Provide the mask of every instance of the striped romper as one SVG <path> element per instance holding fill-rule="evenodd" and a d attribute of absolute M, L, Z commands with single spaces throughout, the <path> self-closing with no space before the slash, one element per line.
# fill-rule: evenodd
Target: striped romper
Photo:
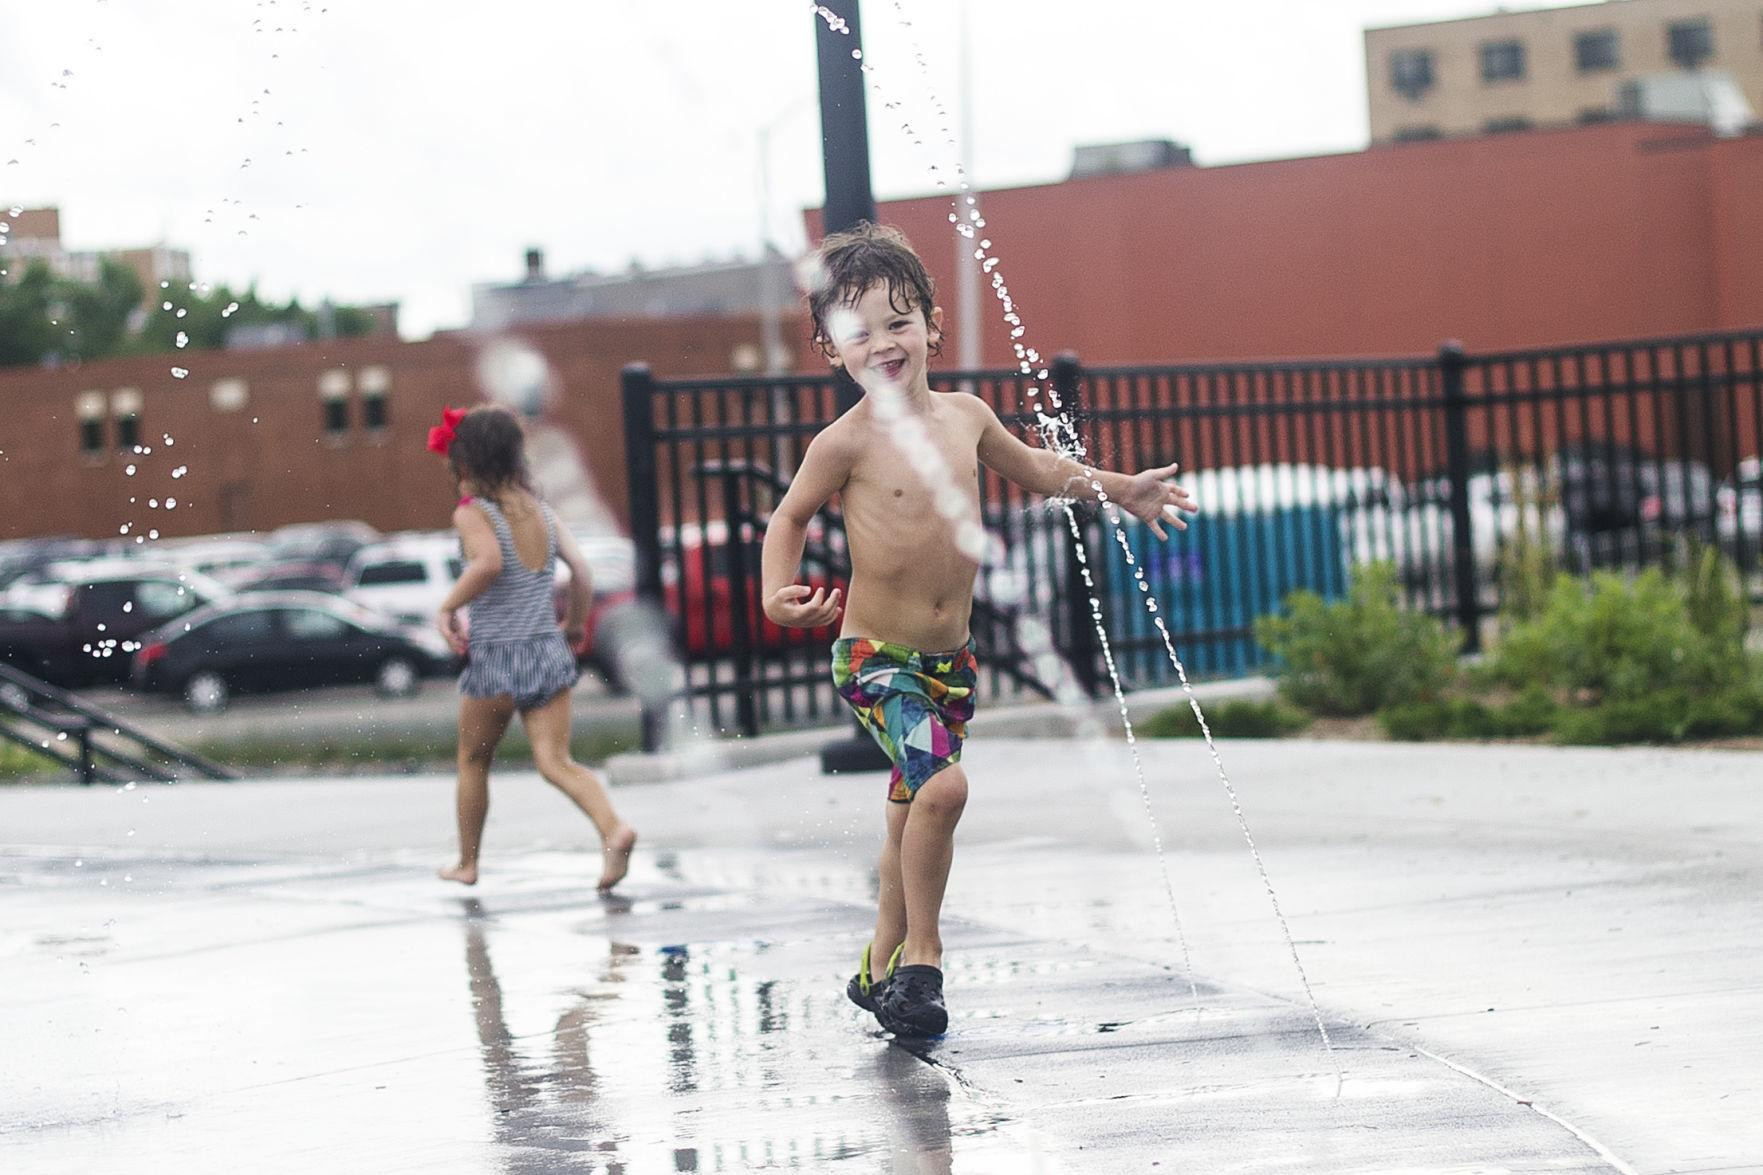
<path fill-rule="evenodd" d="M 473 497 L 469 502 L 482 510 L 492 524 L 501 554 L 502 570 L 486 591 L 468 604 L 468 660 L 459 682 L 460 693 L 473 697 L 511 696 L 520 712 L 538 707 L 572 686 L 580 674 L 557 619 L 553 597 L 557 554 L 556 521 L 548 505 L 538 502 L 547 527 L 547 551 L 542 569 L 535 571 L 520 561 L 506 517 L 493 501 Z"/>

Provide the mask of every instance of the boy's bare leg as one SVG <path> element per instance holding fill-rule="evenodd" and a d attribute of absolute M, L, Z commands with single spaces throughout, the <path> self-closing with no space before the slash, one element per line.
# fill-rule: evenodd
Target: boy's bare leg
<path fill-rule="evenodd" d="M 878 909 L 875 931 L 871 947 L 871 978 L 878 980 L 884 977 L 887 963 L 907 934 L 907 915 L 901 873 L 901 843 L 912 805 L 886 801 L 887 836 L 881 852 L 878 870 Z"/>
<path fill-rule="evenodd" d="M 495 751 L 513 714 L 513 701 L 508 697 L 486 698 L 462 696 L 460 703 L 456 802 L 460 855 L 457 865 L 439 871 L 440 878 L 472 885 L 477 881 L 479 852 L 488 809 L 488 778 Z"/>
<path fill-rule="evenodd" d="M 937 773 L 921 786 L 909 807 L 901 842 L 900 860 L 907 928 L 901 965 L 923 964 L 941 968 L 940 912 L 953 853 L 953 835 L 966 801 L 968 785 L 964 771 L 957 763 Z"/>
<path fill-rule="evenodd" d="M 565 793 L 592 820 L 602 839 L 603 871 L 597 886 L 603 891 L 611 888 L 626 875 L 637 838 L 636 829 L 620 820 L 598 775 L 572 760 L 569 747 L 571 694 L 567 689 L 552 700 L 522 715 L 537 768 L 545 780 Z"/>

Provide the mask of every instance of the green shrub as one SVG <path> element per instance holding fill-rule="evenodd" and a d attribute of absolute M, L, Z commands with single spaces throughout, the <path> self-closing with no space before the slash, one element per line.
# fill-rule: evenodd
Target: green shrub
<path fill-rule="evenodd" d="M 1552 729 L 1561 711 L 1545 691 L 1534 687 L 1501 706 L 1491 706 L 1472 698 L 1453 698 L 1399 703 L 1378 712 L 1379 723 L 1393 740 L 1418 741 L 1441 738 L 1478 740 L 1529 736 L 1544 733 Z"/>
<path fill-rule="evenodd" d="M 1402 607 L 1395 568 L 1385 562 L 1356 569 L 1347 597 L 1330 603 L 1307 591 L 1294 592 L 1285 600 L 1286 615 L 1262 617 L 1256 624 L 1256 639 L 1278 658 L 1279 691 L 1288 701 L 1312 713 L 1351 716 L 1371 713 L 1394 703 L 1438 698 L 1452 679 L 1458 642 L 1437 619 Z"/>
<path fill-rule="evenodd" d="M 1749 674 L 1741 640 L 1732 635 L 1730 612 L 1720 601 L 1718 589 L 1706 589 L 1699 596 L 1654 568 L 1629 581 L 1612 573 L 1597 573 L 1589 581 L 1563 578 L 1557 582 L 1544 610 L 1536 618 L 1515 624 L 1502 640 L 1491 663 L 1499 679 L 1516 686 L 1542 685 L 1563 691 L 1576 702 L 1653 701 L 1672 690 L 1696 697 L 1739 685 Z M 1692 615 L 1691 599 L 1698 600 L 1699 615 Z"/>
<path fill-rule="evenodd" d="M 1262 701 L 1235 699 L 1205 709 L 1208 726 L 1216 736 L 1235 738 L 1270 738 L 1281 737 L 1301 730 L 1311 722 L 1308 716 L 1276 701 Z M 1179 738 L 1199 736 L 1200 729 L 1190 706 L 1184 704 L 1159 711 L 1135 728 L 1143 736 L 1156 738 Z"/>

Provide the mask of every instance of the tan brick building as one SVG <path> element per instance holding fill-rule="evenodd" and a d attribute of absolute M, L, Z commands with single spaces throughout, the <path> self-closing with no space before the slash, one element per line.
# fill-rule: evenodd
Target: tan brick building
<path fill-rule="evenodd" d="M 1716 89 L 1730 78 L 1754 111 L 1763 111 L 1763 0 L 1607 0 L 1569 7 L 1498 13 L 1461 20 L 1368 29 L 1365 35 L 1371 139 L 1374 143 L 1563 125 L 1615 118 L 1623 112 L 1623 89 L 1630 83 L 1688 73 Z"/>

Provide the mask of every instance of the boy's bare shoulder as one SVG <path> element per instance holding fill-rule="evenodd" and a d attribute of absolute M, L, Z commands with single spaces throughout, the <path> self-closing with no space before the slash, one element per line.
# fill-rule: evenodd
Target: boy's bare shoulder
<path fill-rule="evenodd" d="M 945 403 L 949 405 L 965 419 L 976 421 L 983 424 L 997 419 L 996 413 L 991 406 L 978 396 L 967 392 L 951 391 L 943 394 Z"/>
<path fill-rule="evenodd" d="M 825 459 L 847 464 L 853 462 L 863 451 L 862 437 L 863 424 L 860 418 L 863 414 L 863 404 L 843 414 L 815 435 L 808 447 L 810 451 Z"/>

